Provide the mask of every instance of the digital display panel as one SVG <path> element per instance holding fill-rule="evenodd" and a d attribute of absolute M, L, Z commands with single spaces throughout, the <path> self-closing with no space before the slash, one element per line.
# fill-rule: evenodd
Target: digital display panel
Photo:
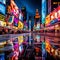
<path fill-rule="evenodd" d="M 14 16 L 10 16 L 8 23 L 9 21 L 9 23 L 13 23 Z"/>
<path fill-rule="evenodd" d="M 19 20 L 22 21 L 23 21 L 23 16 L 21 12 L 19 15 Z"/>
<path fill-rule="evenodd" d="M 3 4 L 0 3 L 0 13 L 5 14 L 6 8 Z"/>
<path fill-rule="evenodd" d="M 18 27 L 18 20 L 19 22 L 18 18 L 14 17 L 14 26 Z"/>

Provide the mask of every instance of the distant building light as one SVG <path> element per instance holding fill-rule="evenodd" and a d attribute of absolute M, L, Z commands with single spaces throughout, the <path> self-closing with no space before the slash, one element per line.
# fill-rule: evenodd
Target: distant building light
<path fill-rule="evenodd" d="M 60 2 L 53 2 L 53 4 L 60 4 Z"/>
<path fill-rule="evenodd" d="M 53 2 L 53 4 L 58 4 L 58 2 Z"/>

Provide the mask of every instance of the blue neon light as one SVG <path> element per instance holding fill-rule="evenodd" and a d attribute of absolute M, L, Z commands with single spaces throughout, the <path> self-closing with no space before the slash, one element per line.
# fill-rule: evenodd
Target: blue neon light
<path fill-rule="evenodd" d="M 45 22 L 46 12 L 46 0 L 42 0 L 42 24 L 46 23 Z"/>

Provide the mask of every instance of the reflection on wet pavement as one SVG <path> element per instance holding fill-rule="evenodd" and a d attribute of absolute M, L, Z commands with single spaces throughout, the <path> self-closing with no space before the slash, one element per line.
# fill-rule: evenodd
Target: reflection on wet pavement
<path fill-rule="evenodd" d="M 60 38 L 57 37 L 45 36 L 38 34 L 33 33 L 30 33 L 26 34 L 19 34 L 13 35 L 15 34 L 5 35 L 3 36 L 2 34 L 0 37 L 0 60 L 53 60 L 51 59 L 56 60 L 60 60 Z"/>

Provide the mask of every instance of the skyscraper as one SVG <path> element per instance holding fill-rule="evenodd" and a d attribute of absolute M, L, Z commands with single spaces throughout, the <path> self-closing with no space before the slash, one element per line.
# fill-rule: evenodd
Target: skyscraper
<path fill-rule="evenodd" d="M 39 30 L 40 28 L 40 16 L 38 10 L 39 9 L 36 9 L 35 20 L 35 24 L 36 30 Z"/>
<path fill-rule="evenodd" d="M 26 21 L 27 20 L 27 16 L 26 7 L 22 7 L 21 9 L 23 16 L 23 21 Z"/>
<path fill-rule="evenodd" d="M 28 22 L 29 26 L 28 27 L 30 32 L 32 28 L 31 27 L 31 16 L 29 16 L 29 21 Z"/>

